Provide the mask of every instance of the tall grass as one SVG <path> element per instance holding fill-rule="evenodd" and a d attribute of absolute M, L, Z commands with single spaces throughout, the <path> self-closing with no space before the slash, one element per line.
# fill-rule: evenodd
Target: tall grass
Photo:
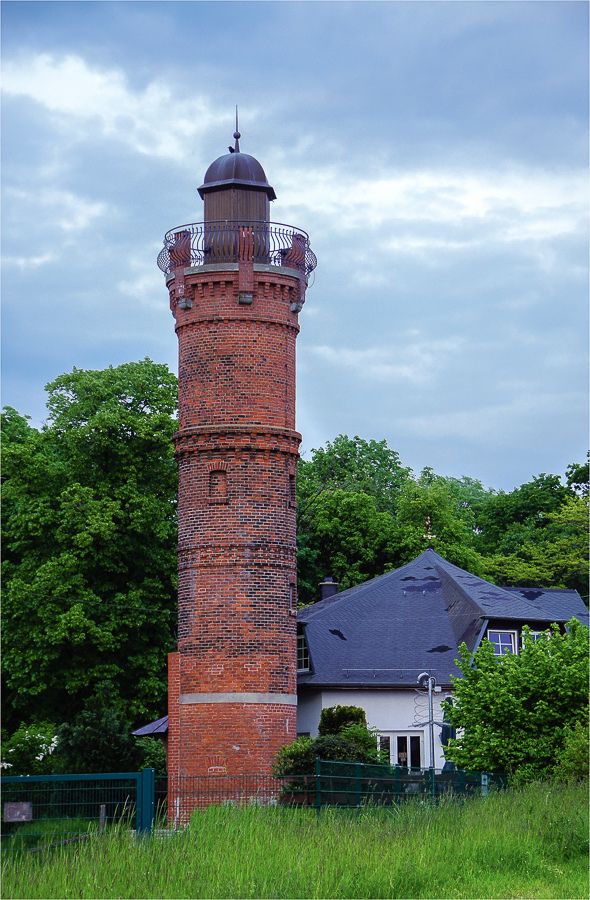
<path fill-rule="evenodd" d="M 310 809 L 212 807 L 194 813 L 189 828 L 175 835 L 134 839 L 125 830 L 47 853 L 25 854 L 3 863 L 3 898 L 312 898 L 570 898 L 588 898 L 588 825 L 586 785 L 531 785 L 482 798 L 441 801 L 437 806 L 413 800 L 394 808 L 351 811 L 324 809 L 319 817 Z"/>

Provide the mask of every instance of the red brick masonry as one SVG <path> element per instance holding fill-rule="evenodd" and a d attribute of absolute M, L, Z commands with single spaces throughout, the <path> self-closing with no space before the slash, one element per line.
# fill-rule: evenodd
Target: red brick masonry
<path fill-rule="evenodd" d="M 179 474 L 178 653 L 169 657 L 169 775 L 268 773 L 279 746 L 296 738 L 296 586 L 295 472 L 300 436 L 295 430 L 295 342 L 299 330 L 297 310 L 302 293 L 299 270 L 245 261 L 193 267 L 178 266 L 167 279 L 179 343 L 179 431 L 175 437 Z"/>

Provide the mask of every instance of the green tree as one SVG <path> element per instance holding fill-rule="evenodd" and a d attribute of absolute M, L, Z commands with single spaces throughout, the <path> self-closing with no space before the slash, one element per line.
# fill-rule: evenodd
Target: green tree
<path fill-rule="evenodd" d="M 325 447 L 312 450 L 312 460 L 300 460 L 297 474 L 298 490 L 298 515 L 301 520 L 323 502 L 328 493 L 335 491 L 361 492 L 375 499 L 376 510 L 394 514 L 401 491 L 412 473 L 411 469 L 403 467 L 397 452 L 389 448 L 386 441 L 366 441 L 358 436 L 350 438 L 346 435 L 338 435 L 333 442 L 327 441 Z"/>
<path fill-rule="evenodd" d="M 504 555 L 517 552 L 524 544 L 534 542 L 541 538 L 541 532 L 549 522 L 547 515 L 557 511 L 574 493 L 573 488 L 562 483 L 558 475 L 547 475 L 543 473 L 509 493 L 501 491 L 488 497 L 486 502 L 478 517 L 478 533 L 477 546 L 479 551 L 485 555 L 499 554 Z"/>
<path fill-rule="evenodd" d="M 424 470 L 418 481 L 408 481 L 399 502 L 393 538 L 388 548 L 389 567 L 399 566 L 412 560 L 428 546 L 426 522 L 430 518 L 433 548 L 451 562 L 476 574 L 480 574 L 482 570 L 482 558 L 475 548 L 475 512 L 470 504 L 462 500 L 456 482 L 451 486 L 446 479 L 436 476 L 429 470 Z"/>
<path fill-rule="evenodd" d="M 464 643 L 461 647 L 459 665 L 464 677 L 454 678 L 454 702 L 443 704 L 448 723 L 461 731 L 460 736 L 451 740 L 445 754 L 460 768 L 509 773 L 526 780 L 551 775 L 558 764 L 566 743 L 568 728 L 586 716 L 588 707 L 588 628 L 572 618 L 563 635 L 556 624 L 536 641 L 527 632 L 521 654 L 494 655 L 493 647 L 486 639 L 475 653 L 470 653 Z"/>
<path fill-rule="evenodd" d="M 130 772 L 138 770 L 145 758 L 145 748 L 138 743 L 131 734 L 129 724 L 104 698 L 92 697 L 84 710 L 77 715 L 72 723 L 67 722 L 61 725 L 57 734 L 56 770 L 64 773 L 79 774 L 89 774 L 105 772 Z"/>
<path fill-rule="evenodd" d="M 306 539 L 314 548 L 313 556 L 300 562 L 304 583 L 299 582 L 299 600 L 304 603 L 316 601 L 319 582 L 327 575 L 333 576 L 343 590 L 382 573 L 387 566 L 388 558 L 387 547 L 392 541 L 396 523 L 390 513 L 378 511 L 375 499 L 361 492 L 336 490 L 325 495 L 321 506 L 317 508 L 308 529 Z"/>
<path fill-rule="evenodd" d="M 491 555 L 484 560 L 483 571 L 486 577 L 500 585 L 577 589 L 584 599 L 588 598 L 589 551 L 588 530 L 588 495 L 575 495 L 567 497 L 564 503 L 555 511 L 544 514 L 544 527 L 531 532 L 529 539 L 524 541 L 516 552 Z"/>
<path fill-rule="evenodd" d="M 589 494 L 590 482 L 590 450 L 587 455 L 586 462 L 582 464 L 576 463 L 570 464 L 566 470 L 566 478 L 568 486 L 579 495 L 587 498 Z"/>
<path fill-rule="evenodd" d="M 114 708 L 135 723 L 163 713 L 166 695 L 166 653 L 174 647 L 177 527 L 176 522 L 177 475 L 171 439 L 176 426 L 176 379 L 165 366 L 145 360 L 99 371 L 74 370 L 47 385 L 49 421 L 39 432 L 11 408 L 3 416 L 3 641 L 4 727 L 14 730 L 19 722 L 45 718 L 58 724 L 73 721 L 90 699 L 107 687 Z"/>

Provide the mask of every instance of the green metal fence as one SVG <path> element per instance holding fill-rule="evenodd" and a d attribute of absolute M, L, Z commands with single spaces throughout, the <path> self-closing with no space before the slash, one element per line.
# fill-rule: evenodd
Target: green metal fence
<path fill-rule="evenodd" d="M 464 795 L 487 794 L 490 787 L 502 788 L 507 786 L 508 779 L 505 775 L 459 770 L 413 769 L 396 766 L 324 761 L 316 758 L 314 775 L 293 776 L 284 780 L 280 802 L 311 806 L 319 810 L 324 806 L 354 808 L 391 805 L 417 797 L 437 799 L 444 795 Z"/>
<path fill-rule="evenodd" d="M 104 831 L 109 825 L 122 822 L 130 829 L 140 832 L 148 832 L 153 828 L 155 809 L 155 769 L 145 769 L 140 772 L 83 775 L 15 776 L 2 777 L 2 824 L 1 829 L 3 850 L 25 850 L 36 851 L 87 839 Z"/>
<path fill-rule="evenodd" d="M 110 824 L 119 823 L 138 833 L 149 833 L 155 826 L 177 828 L 187 826 L 193 811 L 212 805 L 244 806 L 261 805 L 303 805 L 320 810 L 326 806 L 358 809 L 373 806 L 388 806 L 417 797 L 437 799 L 446 794 L 465 795 L 486 793 L 491 786 L 506 787 L 507 776 L 475 772 L 426 769 L 421 770 L 370 764 L 329 762 L 317 759 L 313 774 L 279 778 L 261 775 L 172 776 L 156 781 L 154 768 L 135 773 L 2 777 L 2 842 L 4 850 L 29 850 L 33 852 L 83 840 L 100 835 Z"/>
<path fill-rule="evenodd" d="M 211 805 L 239 806 L 276 805 L 283 790 L 282 780 L 270 776 L 262 775 L 236 775 L 218 774 L 203 776 L 169 776 L 166 795 L 168 820 L 170 827 L 182 827 L 188 824 L 192 812 L 197 809 L 203 809 Z M 163 809 L 163 798 L 161 793 L 156 792 L 156 804 L 159 809 Z"/>

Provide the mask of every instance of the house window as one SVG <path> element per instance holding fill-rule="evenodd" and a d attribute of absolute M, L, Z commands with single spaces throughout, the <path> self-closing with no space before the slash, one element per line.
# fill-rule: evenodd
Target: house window
<path fill-rule="evenodd" d="M 487 637 L 494 647 L 494 651 L 495 655 L 501 656 L 508 653 L 516 653 L 516 631 L 506 631 L 488 630 Z"/>
<path fill-rule="evenodd" d="M 548 631 L 529 631 L 528 633 L 530 640 L 535 643 L 541 639 L 546 639 L 550 636 Z M 523 631 L 521 638 L 523 648 L 525 644 L 525 632 Z"/>
<path fill-rule="evenodd" d="M 310 662 L 309 651 L 305 635 L 302 633 L 297 635 L 297 672 L 310 671 Z"/>
<path fill-rule="evenodd" d="M 400 766 L 405 768 L 418 769 L 422 768 L 422 743 L 423 737 L 420 732 L 416 733 L 401 733 L 383 734 L 379 736 L 379 742 L 383 757 L 387 757 L 389 753 L 389 760 L 391 765 Z"/>

